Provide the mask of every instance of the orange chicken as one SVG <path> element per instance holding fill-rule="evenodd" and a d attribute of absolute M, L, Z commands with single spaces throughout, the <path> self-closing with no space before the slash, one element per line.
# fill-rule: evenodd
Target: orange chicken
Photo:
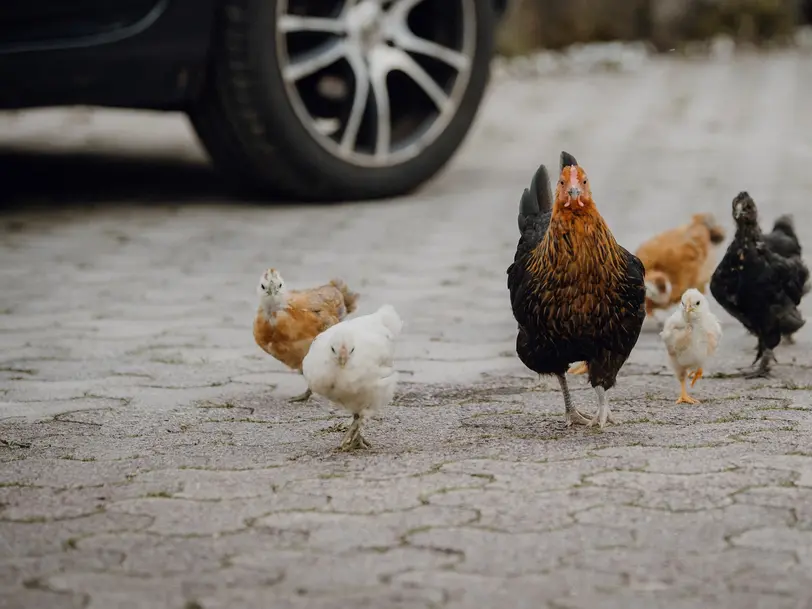
<path fill-rule="evenodd" d="M 359 295 L 350 291 L 341 279 L 333 279 L 329 284 L 307 290 L 288 290 L 280 274 L 274 268 L 265 270 L 256 289 L 260 300 L 253 328 L 254 339 L 259 347 L 290 368 L 302 374 L 302 363 L 315 337 L 328 328 L 334 325 L 356 310 Z M 291 398 L 291 402 L 305 402 L 312 394 L 309 386 L 303 394 Z"/>
<path fill-rule="evenodd" d="M 690 223 L 662 232 L 642 244 L 636 252 L 636 256 L 643 262 L 646 270 L 646 313 L 652 317 L 655 309 L 666 309 L 679 302 L 686 289 L 695 288 L 704 294 L 715 266 L 714 247 L 721 243 L 725 237 L 724 229 L 717 223 L 712 214 L 694 214 Z"/>

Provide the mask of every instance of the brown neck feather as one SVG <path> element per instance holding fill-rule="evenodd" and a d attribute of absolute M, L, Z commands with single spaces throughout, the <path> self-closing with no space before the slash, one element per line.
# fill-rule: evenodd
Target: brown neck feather
<path fill-rule="evenodd" d="M 554 209 L 548 230 L 542 240 L 533 252 L 530 270 L 540 270 L 543 266 L 566 267 L 574 271 L 600 277 L 612 283 L 623 275 L 624 260 L 621 249 L 602 217 L 593 205 L 589 208 L 575 213 Z"/>

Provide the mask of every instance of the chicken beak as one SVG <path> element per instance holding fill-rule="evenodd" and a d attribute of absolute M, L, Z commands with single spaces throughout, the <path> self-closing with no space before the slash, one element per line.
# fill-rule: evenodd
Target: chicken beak
<path fill-rule="evenodd" d="M 342 345 L 339 350 L 338 355 L 338 362 L 339 366 L 343 367 L 345 366 L 349 356 L 348 350 L 347 350 L 346 346 Z"/>
<path fill-rule="evenodd" d="M 569 207 L 573 203 L 578 202 L 579 206 L 584 208 L 584 203 L 580 199 L 582 193 L 580 189 L 574 186 L 569 188 L 567 192 L 569 199 L 564 206 Z"/>
<path fill-rule="evenodd" d="M 646 295 L 649 299 L 653 300 L 658 296 L 658 292 L 654 285 L 649 282 L 645 282 L 645 287 Z"/>

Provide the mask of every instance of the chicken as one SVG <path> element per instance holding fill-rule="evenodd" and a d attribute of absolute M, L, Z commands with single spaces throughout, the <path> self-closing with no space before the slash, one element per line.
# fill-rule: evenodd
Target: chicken
<path fill-rule="evenodd" d="M 329 284 L 307 290 L 288 290 L 280 273 L 271 267 L 263 273 L 258 284 L 259 306 L 254 320 L 253 335 L 258 346 L 291 369 L 302 372 L 302 363 L 314 338 L 320 333 L 339 322 L 356 310 L 359 295 L 350 291 L 342 280 L 334 279 Z M 303 402 L 308 400 L 312 393 L 309 388 L 302 394 L 291 398 L 290 402 Z"/>
<path fill-rule="evenodd" d="M 398 375 L 394 367 L 395 340 L 402 330 L 403 322 L 392 305 L 383 305 L 374 313 L 344 321 L 326 330 L 315 339 L 303 363 L 303 373 L 310 390 L 336 403 L 353 414 L 353 421 L 346 433 L 340 446 L 341 450 L 348 450 L 371 447 L 361 434 L 364 418 L 379 411 L 391 402 L 394 395 Z"/>
<path fill-rule="evenodd" d="M 764 236 L 765 242 L 771 250 L 786 258 L 796 258 L 800 259 L 802 255 L 802 249 L 794 228 L 794 220 L 790 214 L 784 214 L 775 220 L 773 230 Z M 784 339 L 788 344 L 794 344 L 794 339 L 792 333 L 782 335 Z M 803 286 L 803 294 L 806 295 L 810 290 L 811 285 L 808 279 Z"/>
<path fill-rule="evenodd" d="M 666 273 L 657 270 L 653 270 L 646 273 L 645 279 L 646 297 L 646 315 L 653 317 L 654 313 L 654 307 L 663 308 L 669 307 L 671 303 L 672 285 Z"/>
<path fill-rule="evenodd" d="M 746 378 L 769 377 L 771 363 L 774 359 L 773 351 L 783 336 L 792 335 L 806 323 L 798 309 L 810 276 L 808 268 L 798 255 L 784 256 L 774 237 L 767 239 L 760 229 L 756 204 L 747 192 L 741 192 L 732 201 L 732 214 L 737 226 L 735 236 L 712 276 L 710 284 L 711 293 L 720 305 L 758 339 L 757 352 L 752 368 L 745 371 Z"/>
<path fill-rule="evenodd" d="M 679 302 L 682 295 L 688 288 L 695 288 L 704 294 L 714 267 L 714 247 L 724 241 L 725 233 L 711 214 L 693 214 L 690 223 L 662 232 L 642 244 L 635 253 L 645 266 L 647 295 L 646 306 L 647 315 L 653 316 L 655 309 L 666 309 Z"/>
<path fill-rule="evenodd" d="M 680 383 L 681 393 L 675 403 L 684 403 L 695 404 L 700 402 L 688 395 L 686 387 L 686 375 L 691 379 L 691 388 L 702 376 L 706 361 L 715 352 L 722 334 L 721 324 L 710 309 L 706 298 L 698 289 L 690 288 L 683 293 L 681 300 L 681 305 L 666 321 L 660 336 L 665 344 L 672 367 Z"/>
<path fill-rule="evenodd" d="M 605 392 L 615 385 L 617 374 L 636 344 L 645 316 L 644 267 L 640 260 L 618 244 L 596 208 L 585 171 L 570 154 L 562 151 L 560 178 L 553 198 L 546 169 L 542 164 L 521 198 L 519 224 L 521 235 L 513 262 L 507 270 L 512 310 L 518 325 L 516 349 L 520 360 L 536 374 L 552 374 L 557 377 L 564 397 L 566 425 L 578 424 L 603 426 L 613 420 Z M 570 362 L 585 361 L 588 370 L 589 380 L 597 395 L 598 410 L 589 420 L 573 406 L 565 374 Z"/>

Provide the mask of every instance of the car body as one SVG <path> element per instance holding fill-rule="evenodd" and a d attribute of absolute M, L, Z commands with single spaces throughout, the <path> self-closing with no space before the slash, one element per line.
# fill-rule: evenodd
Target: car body
<path fill-rule="evenodd" d="M 0 10 L 0 80 L 0 109 L 70 105 L 86 105 L 186 112 L 216 166 L 242 188 L 265 194 L 279 194 L 305 200 L 337 200 L 391 196 L 408 192 L 434 175 L 452 156 L 472 124 L 487 83 L 496 16 L 505 10 L 507 0 L 71 0 L 31 0 L 6 3 Z"/>

